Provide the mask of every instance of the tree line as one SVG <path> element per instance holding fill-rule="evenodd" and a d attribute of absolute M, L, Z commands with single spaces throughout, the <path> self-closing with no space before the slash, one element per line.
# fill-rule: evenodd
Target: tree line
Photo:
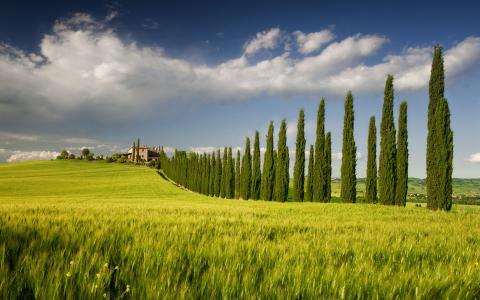
<path fill-rule="evenodd" d="M 284 118 L 280 124 L 276 149 L 274 145 L 274 123 L 270 121 L 266 138 L 266 148 L 261 165 L 259 131 L 255 132 L 253 151 L 251 151 L 250 138 L 246 138 L 243 154 L 238 149 L 234 159 L 231 146 L 208 154 L 204 154 L 176 150 L 171 158 L 161 149 L 159 165 L 165 174 L 179 185 L 196 192 L 211 196 L 232 199 L 279 201 L 283 202 L 288 200 L 290 177 L 289 169 L 290 155 L 287 143 L 287 124 Z M 406 205 L 408 185 L 408 153 L 407 102 L 401 102 L 399 110 L 397 129 L 394 120 L 394 79 L 392 75 L 388 75 L 385 82 L 382 115 L 380 126 L 380 148 L 377 167 L 377 132 L 375 116 L 370 117 L 368 133 L 368 148 L 365 198 L 367 202 L 402 206 Z M 450 115 L 448 102 L 444 97 L 444 72 L 442 48 L 437 46 L 434 50 L 429 87 L 428 131 L 427 146 L 427 207 L 433 209 L 450 210 L 452 205 L 453 133 L 450 127 Z M 293 179 L 292 201 L 305 201 L 330 202 L 331 196 L 332 167 L 331 132 L 325 132 L 325 101 L 322 97 L 317 111 L 316 134 L 315 144 L 306 149 L 304 110 L 300 110 L 298 117 Z M 341 171 L 341 199 L 345 202 L 355 203 L 357 198 L 356 185 L 357 179 L 356 174 L 357 150 L 354 135 L 354 97 L 350 90 L 345 97 Z M 305 165 L 306 153 L 309 155 L 308 166 Z"/>

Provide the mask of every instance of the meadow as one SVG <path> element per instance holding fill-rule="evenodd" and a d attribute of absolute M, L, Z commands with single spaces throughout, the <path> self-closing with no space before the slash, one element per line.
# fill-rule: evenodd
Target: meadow
<path fill-rule="evenodd" d="M 0 165 L 0 298 L 75 299 L 121 298 L 146 299 L 294 298 L 299 299 L 338 298 L 448 298 L 479 299 L 480 292 L 480 207 L 455 205 L 451 212 L 436 212 L 408 203 L 406 208 L 366 204 L 318 203 L 288 203 L 216 199 L 183 190 L 165 180 L 153 169 L 138 166 L 78 161 L 44 161 Z"/>

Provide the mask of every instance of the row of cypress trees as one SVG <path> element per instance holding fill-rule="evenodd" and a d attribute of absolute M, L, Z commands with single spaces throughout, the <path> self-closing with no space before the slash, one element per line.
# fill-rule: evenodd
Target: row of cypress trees
<path fill-rule="evenodd" d="M 281 123 L 278 137 L 277 148 L 274 149 L 274 123 L 270 122 L 266 138 L 266 147 L 262 171 L 260 160 L 259 134 L 256 130 L 252 156 L 249 139 L 247 136 L 243 156 L 238 149 L 235 160 L 232 155 L 232 148 L 224 148 L 222 160 L 220 150 L 211 154 L 187 153 L 183 151 L 175 151 L 173 158 L 168 158 L 162 150 L 161 157 L 161 165 L 165 173 L 177 183 L 187 188 L 207 195 L 225 198 L 259 199 L 273 201 L 287 201 L 289 186 L 289 150 L 287 144 L 287 126 L 285 118 Z M 393 76 L 388 74 L 385 85 L 382 118 L 380 126 L 380 153 L 377 173 L 377 133 L 374 115 L 369 120 L 367 169 L 365 198 L 366 202 L 405 206 L 408 186 L 408 150 L 407 105 L 405 101 L 400 104 L 397 133 L 394 122 L 394 93 Z M 432 64 L 428 126 L 427 157 L 427 195 L 429 208 L 449 210 L 451 206 L 451 184 L 453 148 L 453 134 L 450 128 L 450 116 L 447 100 L 443 98 L 444 88 L 443 58 L 440 47 L 436 47 Z M 315 146 L 310 145 L 307 172 L 305 175 L 305 158 L 306 148 L 304 110 L 300 110 L 298 117 L 292 199 L 294 201 L 312 201 L 329 202 L 331 198 L 331 177 L 332 173 L 331 132 L 325 133 L 325 101 L 322 97 L 318 108 Z M 354 135 L 354 99 L 350 90 L 345 97 L 341 173 L 341 199 L 345 202 L 356 203 L 356 162 L 357 151 Z"/>
<path fill-rule="evenodd" d="M 404 100 L 400 106 L 398 121 L 398 133 L 396 133 L 393 114 L 394 102 L 394 95 L 393 76 L 388 74 L 385 86 L 384 95 L 384 100 L 380 133 L 380 152 L 378 174 L 377 180 L 376 151 L 376 131 L 375 118 L 373 115 L 370 119 L 368 137 L 368 152 L 367 165 L 366 188 L 365 197 L 367 202 L 374 203 L 380 202 L 385 205 L 394 205 L 405 206 L 408 186 L 408 141 L 407 118 L 407 104 Z"/>

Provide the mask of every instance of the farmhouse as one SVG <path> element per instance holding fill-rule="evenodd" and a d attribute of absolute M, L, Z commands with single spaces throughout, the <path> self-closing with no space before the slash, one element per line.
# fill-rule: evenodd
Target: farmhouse
<path fill-rule="evenodd" d="M 139 151 L 138 150 L 141 161 L 146 161 L 155 160 L 159 158 L 160 154 L 160 147 L 150 147 L 146 145 L 145 145 L 138 147 Z M 128 151 L 128 160 L 133 161 L 134 159 L 133 155 L 131 154 L 134 152 L 134 148 L 132 146 Z"/>

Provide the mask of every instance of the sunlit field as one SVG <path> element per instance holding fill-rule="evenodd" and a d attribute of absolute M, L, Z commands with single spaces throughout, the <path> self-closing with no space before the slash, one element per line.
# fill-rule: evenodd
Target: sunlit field
<path fill-rule="evenodd" d="M 180 189 L 157 174 L 156 170 L 145 167 L 97 162 L 71 161 L 46 161 L 0 165 L 0 299 L 13 299 L 20 296 L 42 299 L 129 298 L 138 299 L 201 298 L 387 298 L 449 298 L 471 299 L 480 297 L 480 209 L 475 206 L 454 206 L 451 212 L 433 212 L 409 203 L 406 208 L 363 204 L 288 203 L 215 199 Z"/>

